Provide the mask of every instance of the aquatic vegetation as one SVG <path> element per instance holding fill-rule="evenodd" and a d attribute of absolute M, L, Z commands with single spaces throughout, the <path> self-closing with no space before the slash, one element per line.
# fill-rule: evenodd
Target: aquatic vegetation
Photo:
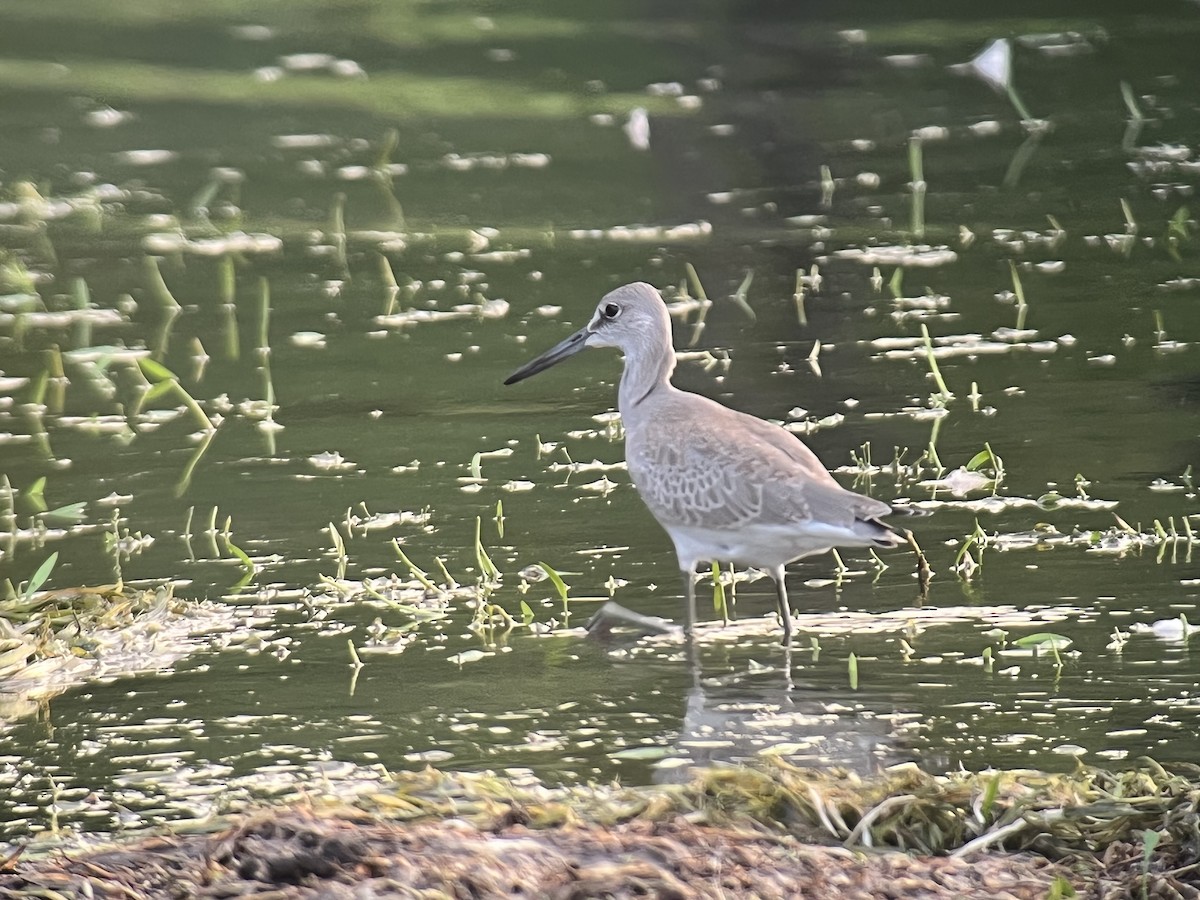
<path fill-rule="evenodd" d="M 33 713 L 39 701 L 99 678 L 125 677 L 139 673 L 166 671 L 193 654 L 220 646 L 235 646 L 248 640 L 255 629 L 269 624 L 271 613 L 219 603 L 191 601 L 175 596 L 171 584 L 149 589 L 132 589 L 119 584 L 93 587 L 40 590 L 56 559 L 54 554 L 45 561 L 20 595 L 0 600 L 0 691 L 7 709 Z"/>

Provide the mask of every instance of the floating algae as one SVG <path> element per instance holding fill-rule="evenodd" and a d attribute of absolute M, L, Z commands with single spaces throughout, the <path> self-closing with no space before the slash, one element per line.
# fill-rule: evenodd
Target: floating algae
<path fill-rule="evenodd" d="M 253 632 L 253 621 L 269 613 L 217 603 L 192 601 L 176 597 L 170 584 L 140 591 L 117 585 L 38 592 L 29 596 L 0 600 L 0 718 L 14 718 L 36 711 L 38 702 L 89 680 L 171 669 L 174 664 L 200 650 Z"/>

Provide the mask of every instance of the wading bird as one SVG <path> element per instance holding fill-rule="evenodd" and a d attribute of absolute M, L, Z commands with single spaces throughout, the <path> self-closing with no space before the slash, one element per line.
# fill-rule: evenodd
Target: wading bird
<path fill-rule="evenodd" d="M 895 511 L 889 504 L 842 488 L 803 442 L 786 429 L 671 385 L 670 378 L 676 363 L 668 309 L 656 289 L 643 282 L 620 287 L 602 297 L 588 324 L 513 373 L 504 383 L 510 385 L 540 372 L 588 347 L 616 347 L 625 357 L 617 402 L 625 432 L 626 464 L 641 498 L 673 540 L 685 586 L 689 635 L 696 618 L 694 572 L 700 562 L 725 561 L 764 569 L 775 581 L 784 644 L 791 642 L 792 626 L 785 581 L 785 566 L 790 562 L 840 546 L 895 547 L 906 539 L 879 519 Z"/>

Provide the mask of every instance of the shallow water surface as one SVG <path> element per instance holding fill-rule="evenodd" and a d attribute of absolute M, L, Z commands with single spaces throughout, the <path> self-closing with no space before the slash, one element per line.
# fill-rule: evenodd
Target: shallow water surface
<path fill-rule="evenodd" d="M 0 832 L 9 838 L 67 822 L 98 831 L 201 816 L 258 797 L 372 789 L 388 770 L 434 765 L 535 774 L 550 781 L 678 779 L 692 762 L 780 758 L 866 769 L 910 759 L 928 767 L 1119 765 L 1124 758 L 1194 759 L 1200 696 L 1188 629 L 1198 622 L 1195 546 L 1200 271 L 1193 194 L 1200 172 L 1194 8 L 1156 18 L 1098 5 L 1087 19 L 1054 4 L 1039 18 L 995 18 L 930 4 L 881 21 L 876 5 L 612 5 L 314 4 L 259 21 L 224 3 L 170 22 L 118 1 L 91 21 L 22 1 L 1 12 L 0 184 L 0 571 L 18 589 L 56 551 L 46 588 L 123 583 L 152 597 L 138 627 L 41 647 L 56 663 L 0 676 Z M 661 287 L 676 316 L 677 383 L 796 430 L 848 486 L 928 510 L 910 523 L 934 575 L 922 592 L 912 551 L 808 558 L 789 570 L 800 634 L 790 653 L 779 647 L 769 578 L 723 575 L 735 622 L 708 611 L 695 662 L 670 638 L 586 638 L 581 626 L 609 598 L 638 613 L 679 618 L 681 588 L 671 545 L 630 488 L 614 406 L 619 359 L 593 352 L 508 389 L 505 375 L 582 324 L 603 292 L 634 279 Z M 1014 101 L 962 67 L 995 38 L 1011 39 Z M 569 584 L 566 607 L 541 563 Z M 691 265 L 711 302 L 701 316 Z"/>

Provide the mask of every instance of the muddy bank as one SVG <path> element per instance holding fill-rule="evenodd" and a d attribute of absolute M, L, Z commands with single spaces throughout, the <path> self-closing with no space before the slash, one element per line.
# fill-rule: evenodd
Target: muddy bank
<path fill-rule="evenodd" d="M 66 898 L 298 898 L 467 898 L 517 896 L 557 898 L 636 897 L 691 898 L 725 897 L 802 898 L 901 897 L 908 898 L 1045 898 L 1060 868 L 1033 855 L 997 855 L 974 861 L 945 858 L 914 858 L 895 852 L 866 856 L 844 849 L 803 844 L 793 838 L 734 828 L 695 825 L 680 816 L 664 822 L 637 821 L 610 828 L 592 825 L 536 829 L 517 823 L 486 832 L 457 819 L 404 825 L 375 821 L 363 813 L 320 814 L 291 810 L 254 816 L 220 834 L 158 838 L 64 862 L 18 866 L 18 874 L 0 876 L 0 896 L 60 896 Z"/>
<path fill-rule="evenodd" d="M 80 898 L 313 898 L 660 897 L 867 898 L 1200 898 L 1200 784 L 1195 767 L 1165 768 L 1147 760 L 1120 774 L 1085 768 L 1068 776 L 1027 771 L 933 776 L 905 766 L 871 779 L 781 765 L 700 771 L 688 785 L 638 789 L 613 786 L 547 787 L 531 779 L 439 772 L 397 773 L 386 791 L 363 795 L 354 807 L 313 802 L 244 813 L 224 821 L 199 823 L 169 833 L 69 854 L 39 842 L 0 852 L 0 897 Z"/>

